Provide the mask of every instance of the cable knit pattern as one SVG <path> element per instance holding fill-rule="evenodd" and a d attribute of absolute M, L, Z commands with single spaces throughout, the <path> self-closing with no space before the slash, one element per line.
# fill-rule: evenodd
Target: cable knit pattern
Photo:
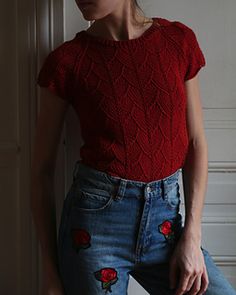
<path fill-rule="evenodd" d="M 193 78 L 206 63 L 195 34 L 191 28 L 179 21 L 173 21 L 158 17 L 153 17 L 153 23 L 140 37 L 128 40 L 111 40 L 92 35 L 84 30 L 77 33 L 73 39 L 65 42 L 52 51 L 46 58 L 40 71 L 37 80 L 39 86 L 46 87 L 60 98 L 71 104 L 78 115 L 81 127 L 81 132 L 84 143 L 79 151 L 82 163 L 111 175 L 138 181 L 148 182 L 167 177 L 183 166 L 188 149 L 188 137 L 186 121 L 186 104 L 185 81 Z"/>

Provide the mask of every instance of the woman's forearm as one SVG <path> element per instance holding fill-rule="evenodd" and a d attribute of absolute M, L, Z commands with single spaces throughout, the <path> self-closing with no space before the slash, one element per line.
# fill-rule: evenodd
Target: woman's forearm
<path fill-rule="evenodd" d="M 202 212 L 204 204 L 206 190 L 207 186 L 208 176 L 208 149 L 207 142 L 205 138 L 200 139 L 190 143 L 189 149 L 185 163 L 182 169 L 185 209 L 185 214 L 184 235 L 190 235 L 200 242 L 201 240 L 201 224 Z"/>
<path fill-rule="evenodd" d="M 57 250 L 56 219 L 56 211 L 53 184 L 53 177 L 49 175 L 41 173 L 41 175 L 33 176 L 32 174 L 31 183 L 31 198 L 30 202 L 31 212 L 33 219 L 36 231 L 40 244 L 44 271 L 53 272 L 58 270 Z"/>

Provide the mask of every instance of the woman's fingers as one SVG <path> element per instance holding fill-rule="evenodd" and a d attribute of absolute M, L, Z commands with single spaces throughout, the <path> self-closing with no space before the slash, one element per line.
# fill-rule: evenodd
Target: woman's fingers
<path fill-rule="evenodd" d="M 183 240 L 182 244 L 177 244 L 181 246 L 176 247 L 175 251 L 170 260 L 170 274 L 169 272 L 170 280 L 170 288 L 175 290 L 174 295 L 183 295 L 187 293 L 189 295 L 202 295 L 207 289 L 208 283 L 208 276 L 203 254 L 195 245 L 195 244 L 185 240 Z"/>
<path fill-rule="evenodd" d="M 204 269 L 201 279 L 202 280 L 201 289 L 199 291 L 198 295 L 203 295 L 206 291 L 208 287 L 209 281 L 206 267 L 204 267 Z"/>
<path fill-rule="evenodd" d="M 180 277 L 180 279 L 178 287 L 175 293 L 175 295 L 182 295 L 187 292 L 187 285 L 188 287 L 189 280 L 191 276 L 191 272 L 188 270 L 181 270 Z"/>
<path fill-rule="evenodd" d="M 204 267 L 204 271 L 198 273 L 194 275 L 191 275 L 191 271 L 182 271 L 180 277 L 180 281 L 177 289 L 175 293 L 175 295 L 182 295 L 186 293 L 186 291 L 188 295 L 203 295 L 206 291 L 209 283 L 208 278 L 206 267 Z"/>
<path fill-rule="evenodd" d="M 194 275 L 192 275 L 189 279 L 188 285 L 187 286 L 186 291 L 190 291 L 192 287 L 197 276 L 196 274 Z"/>
<path fill-rule="evenodd" d="M 190 290 L 190 292 L 188 292 L 188 295 L 194 295 L 198 294 L 199 295 L 199 293 L 198 293 L 201 287 L 201 274 L 198 274 L 197 277 L 196 275 L 192 286 Z"/>

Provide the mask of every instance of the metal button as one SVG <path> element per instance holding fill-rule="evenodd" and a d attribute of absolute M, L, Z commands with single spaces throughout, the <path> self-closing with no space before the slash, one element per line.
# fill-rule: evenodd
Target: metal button
<path fill-rule="evenodd" d="M 151 192 L 151 189 L 148 185 L 147 188 L 147 192 Z"/>

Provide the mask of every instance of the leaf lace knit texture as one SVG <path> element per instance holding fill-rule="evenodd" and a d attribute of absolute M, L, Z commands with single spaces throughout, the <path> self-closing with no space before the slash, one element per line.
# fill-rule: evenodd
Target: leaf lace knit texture
<path fill-rule="evenodd" d="M 107 173 L 111 175 L 137 181 L 148 182 L 167 177 L 183 166 L 188 150 L 189 142 L 186 121 L 186 110 L 187 100 L 184 82 L 194 77 L 206 63 L 205 58 L 198 42 L 196 35 L 192 29 L 180 21 L 172 21 L 165 18 L 153 17 L 153 22 L 139 38 L 125 40 L 111 40 L 92 35 L 83 30 L 77 33 L 73 39 L 66 41 L 51 52 L 45 59 L 37 78 L 38 86 L 46 87 L 61 99 L 66 100 L 73 107 L 79 118 L 82 138 L 84 142 L 80 149 L 81 162 L 96 169 Z"/>

